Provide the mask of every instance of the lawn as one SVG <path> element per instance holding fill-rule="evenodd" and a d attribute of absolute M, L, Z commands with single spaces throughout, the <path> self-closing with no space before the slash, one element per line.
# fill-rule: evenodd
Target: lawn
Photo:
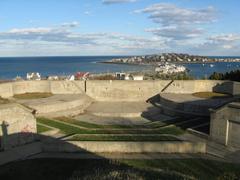
<path fill-rule="evenodd" d="M 210 99 L 224 98 L 228 98 L 232 96 L 228 94 L 227 94 L 212 92 L 196 92 L 198 93 L 194 93 L 193 96 L 201 98 Z"/>
<path fill-rule="evenodd" d="M 180 135 L 184 133 L 185 132 L 181 129 L 177 127 L 173 126 L 164 128 L 152 129 L 120 129 L 116 130 L 112 129 L 86 129 L 79 127 L 77 127 L 61 123 L 61 122 L 45 118 L 37 118 L 37 122 L 39 122 L 41 123 L 58 129 L 65 134 L 165 134 Z"/>
<path fill-rule="evenodd" d="M 5 99 L 0 96 L 0 104 L 6 104 L 11 102 L 7 99 Z"/>
<path fill-rule="evenodd" d="M 19 99 L 36 99 L 47 98 L 53 96 L 53 94 L 51 93 L 27 93 L 23 94 L 18 94 L 13 96 L 14 98 Z"/>
<path fill-rule="evenodd" d="M 131 129 L 148 128 L 155 128 L 160 127 L 165 125 L 164 123 L 160 122 L 149 123 L 141 125 L 105 125 L 95 124 L 87 122 L 80 121 L 67 117 L 59 117 L 55 119 L 61 121 L 76 125 L 86 128 L 93 129 Z"/>
<path fill-rule="evenodd" d="M 232 164 L 215 161 L 199 159 L 172 159 L 150 160 L 125 160 L 91 159 L 92 160 L 84 159 L 30 159 L 32 160 L 27 160 L 10 163 L 0 167 L 0 179 L 5 179 L 12 180 L 10 179 L 38 180 L 67 179 L 76 180 L 74 179 L 105 180 L 111 179 L 118 180 L 130 180 L 134 179 L 143 180 L 164 179 L 171 180 L 191 180 L 195 179 L 210 180 L 236 180 L 240 178 L 240 164 Z"/>
<path fill-rule="evenodd" d="M 133 136 L 129 135 L 125 136 L 121 135 L 116 135 L 112 136 L 106 135 L 101 136 L 99 135 L 76 135 L 71 138 L 67 140 L 74 141 L 180 141 L 180 140 L 174 137 L 170 136 L 156 136 L 152 135 L 146 136 Z"/>
<path fill-rule="evenodd" d="M 41 133 L 46 132 L 51 130 L 53 130 L 45 126 L 38 124 L 37 125 L 37 133 Z"/>

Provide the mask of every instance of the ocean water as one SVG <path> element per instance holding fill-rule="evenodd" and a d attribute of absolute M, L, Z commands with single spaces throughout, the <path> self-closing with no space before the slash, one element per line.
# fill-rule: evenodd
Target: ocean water
<path fill-rule="evenodd" d="M 73 74 L 80 71 L 85 72 L 95 73 L 118 72 L 124 72 L 139 71 L 150 70 L 154 68 L 152 66 L 136 65 L 129 65 L 109 64 L 97 63 L 97 62 L 109 60 L 113 58 L 119 58 L 115 56 L 113 57 L 108 56 L 106 57 L 101 56 L 97 57 L 86 57 L 80 56 L 82 57 L 28 57 L 0 58 L 0 79 L 12 79 L 18 76 L 25 77 L 27 72 L 40 72 L 43 76 L 52 75 L 64 75 Z M 207 77 L 214 72 L 226 72 L 231 70 L 240 69 L 240 63 L 230 63 L 223 62 L 219 63 L 214 63 L 214 67 L 210 67 L 208 63 L 204 66 L 201 64 L 184 64 L 190 70 L 190 74 L 197 78 Z"/>

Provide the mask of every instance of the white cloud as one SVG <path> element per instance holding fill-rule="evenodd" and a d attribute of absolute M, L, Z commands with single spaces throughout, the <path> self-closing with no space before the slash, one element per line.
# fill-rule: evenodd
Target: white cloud
<path fill-rule="evenodd" d="M 210 37 L 209 40 L 211 40 L 215 42 L 231 42 L 240 40 L 240 34 L 220 34 L 222 35 L 218 35 Z"/>
<path fill-rule="evenodd" d="M 74 28 L 76 27 L 79 26 L 79 22 L 75 21 L 68 23 L 64 23 L 63 22 L 62 27 L 66 27 L 69 28 L 67 27 Z"/>
<path fill-rule="evenodd" d="M 216 11 L 213 7 L 209 7 L 202 9 L 190 9 L 178 7 L 174 4 L 166 3 L 157 3 L 159 4 L 154 4 L 144 9 L 135 11 L 137 13 L 144 13 L 149 14 L 149 18 L 154 22 L 162 25 L 163 26 L 180 25 L 199 24 L 212 22 L 216 20 Z"/>
<path fill-rule="evenodd" d="M 4 32 L 0 32 L 0 39 L 5 42 L 0 44 L 0 55 L 6 55 L 6 53 L 18 53 L 24 49 L 24 52 L 29 55 L 34 54 L 42 55 L 43 53 L 48 54 L 57 53 L 54 55 L 59 55 L 71 53 L 77 55 L 86 55 L 94 53 L 95 54 L 103 54 L 107 55 L 114 54 L 121 54 L 125 55 L 130 54 L 144 54 L 155 53 L 160 51 L 166 48 L 165 41 L 159 37 L 148 38 L 117 33 L 79 33 L 71 31 L 71 26 L 67 26 L 63 27 L 61 25 L 57 27 L 46 27 L 18 29 L 14 29 Z M 35 52 L 36 48 L 39 51 Z"/>
<path fill-rule="evenodd" d="M 189 39 L 194 38 L 200 37 L 204 32 L 204 30 L 203 29 L 195 28 L 190 28 L 183 26 L 167 26 L 169 27 L 155 28 L 148 29 L 145 31 L 150 32 L 151 32 L 155 35 L 168 38 L 175 40 Z"/>
<path fill-rule="evenodd" d="M 126 3 L 130 3 L 138 1 L 136 0 L 102 0 L 103 4 L 113 4 Z"/>
<path fill-rule="evenodd" d="M 202 43 L 195 46 L 192 50 L 197 53 L 203 53 L 207 55 L 225 55 L 234 56 L 234 55 L 238 56 L 240 51 L 240 34 L 234 34 L 230 33 L 228 34 L 222 34 L 209 37 L 206 41 Z"/>

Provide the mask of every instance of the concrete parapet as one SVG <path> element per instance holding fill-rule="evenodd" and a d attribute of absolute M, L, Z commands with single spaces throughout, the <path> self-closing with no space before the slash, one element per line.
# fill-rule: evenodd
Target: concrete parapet
<path fill-rule="evenodd" d="M 75 95 L 77 94 L 65 94 L 63 95 L 55 95 L 51 97 L 47 98 L 38 99 L 26 100 L 19 100 L 16 102 L 23 104 L 28 107 L 35 110 L 37 115 L 43 115 L 48 114 L 52 117 L 55 117 L 50 113 L 54 114 L 58 112 L 62 112 L 67 115 L 67 111 L 76 108 L 76 110 L 77 110 L 75 115 L 82 113 L 92 102 L 92 99 L 87 96 L 83 94 Z"/>
<path fill-rule="evenodd" d="M 220 143 L 230 147 L 234 147 L 238 149 L 240 149 L 240 140 L 239 136 L 240 132 L 240 103 L 238 102 L 234 103 L 231 103 L 216 110 L 212 110 L 211 115 L 210 136 L 213 140 Z"/>
<path fill-rule="evenodd" d="M 51 92 L 50 85 L 50 81 L 21 81 L 17 82 L 14 82 L 12 83 L 13 95 L 18 94 L 32 93 L 36 92 L 43 93 L 49 93 Z"/>
<path fill-rule="evenodd" d="M 32 142 L 35 140 L 35 135 L 34 135 L 37 131 L 36 123 L 36 119 L 35 118 L 30 110 L 18 104 L 7 104 L 5 105 L 0 105 L 0 123 L 1 127 L 0 132 L 1 145 L 4 150 L 9 149 L 22 145 Z"/>
<path fill-rule="evenodd" d="M 83 94 L 85 90 L 85 85 L 84 81 L 50 81 L 50 88 L 51 93 L 56 94 Z"/>
<path fill-rule="evenodd" d="M 145 101 L 149 98 L 159 93 L 170 81 L 87 81 L 87 88 L 86 86 L 87 92 L 85 93 L 91 97 L 97 100 L 98 101 Z"/>
<path fill-rule="evenodd" d="M 164 93 L 178 93 L 191 94 L 197 92 L 212 92 L 210 91 L 222 92 L 235 95 L 240 93 L 240 83 L 227 81 L 196 80 L 177 80 L 170 84 L 171 81 L 165 80 L 134 81 L 114 81 L 110 80 L 106 81 L 95 80 L 95 81 L 32 81 L 24 81 L 0 84 L 0 96 L 5 97 L 11 97 L 15 94 L 19 94 L 35 92 L 50 92 L 54 94 L 82 94 L 86 92 L 89 96 L 99 101 L 144 101 L 160 93 L 164 89 Z"/>
<path fill-rule="evenodd" d="M 13 96 L 14 95 L 13 91 L 13 87 L 12 83 L 4 83 L 0 84 L 0 97 L 4 98 L 8 98 Z"/>
<path fill-rule="evenodd" d="M 206 153 L 206 144 L 204 143 L 180 142 L 103 142 L 95 141 L 97 142 L 91 141 L 66 141 L 65 143 L 61 142 L 52 142 L 52 141 L 47 143 L 45 142 L 43 146 L 43 151 L 46 152 L 81 152 L 104 153 Z"/>
<path fill-rule="evenodd" d="M 38 154 L 42 152 L 42 146 L 41 142 L 37 142 L 29 144 L 28 144 L 11 149 L 3 152 L 0 152 L 0 165 L 2 165 L 11 162 L 19 160 L 24 159 L 32 155 L 34 155 Z"/>

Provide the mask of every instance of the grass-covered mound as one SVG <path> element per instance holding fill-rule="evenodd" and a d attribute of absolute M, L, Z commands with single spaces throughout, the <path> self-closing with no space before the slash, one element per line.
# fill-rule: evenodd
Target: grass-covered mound
<path fill-rule="evenodd" d="M 34 93 L 30 93 L 20 94 L 14 95 L 14 98 L 19 99 L 34 99 L 47 98 L 53 96 L 53 94 L 51 93 L 41 93 L 38 92 Z"/>
<path fill-rule="evenodd" d="M 11 102 L 7 99 L 3 98 L 0 96 L 0 104 L 6 104 Z"/>
<path fill-rule="evenodd" d="M 34 160 L 28 160 L 10 163 L 0 167 L 0 179 L 9 180 L 13 179 L 36 180 L 62 180 L 66 179 L 73 180 L 81 179 L 92 180 L 133 180 L 131 179 L 144 180 L 163 179 L 172 180 L 191 180 L 195 179 L 212 180 L 225 180 L 223 179 L 234 180 L 240 178 L 240 165 L 200 159 L 173 159 L 151 160 L 126 160 L 116 161 L 105 159 L 100 159 L 96 160 L 92 159 L 36 159 Z"/>
<path fill-rule="evenodd" d="M 231 95 L 227 94 L 212 92 L 196 92 L 198 93 L 193 93 L 193 96 L 201 98 L 210 99 L 227 98 L 231 97 Z"/>
<path fill-rule="evenodd" d="M 131 135 L 77 135 L 67 140 L 74 141 L 139 141 L 146 141 L 150 142 L 159 141 L 180 141 L 180 140 L 174 137 L 170 136 L 165 136 L 147 135 L 139 135 L 135 136 Z"/>
<path fill-rule="evenodd" d="M 67 135 L 70 134 L 163 134 L 180 135 L 184 133 L 185 131 L 175 126 L 172 126 L 160 128 L 152 128 L 154 129 L 144 128 L 135 129 L 131 128 L 121 128 L 117 129 L 111 128 L 106 129 L 104 128 L 97 128 L 95 129 L 91 128 L 87 128 L 79 124 L 67 123 L 67 124 L 58 120 L 50 119 L 42 117 L 41 118 L 37 118 L 37 122 L 41 123 L 54 128 L 58 129 L 63 133 Z"/>

